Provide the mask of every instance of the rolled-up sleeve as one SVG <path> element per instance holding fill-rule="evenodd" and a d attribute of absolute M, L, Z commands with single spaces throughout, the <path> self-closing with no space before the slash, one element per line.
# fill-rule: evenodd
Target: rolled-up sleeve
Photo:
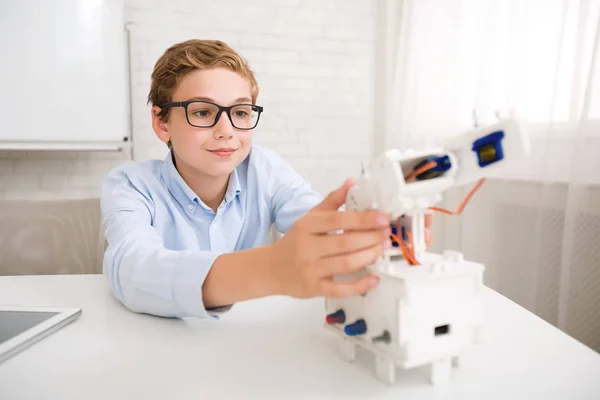
<path fill-rule="evenodd" d="M 202 287 L 206 277 L 219 253 L 208 251 L 176 251 L 165 248 L 162 238 L 152 224 L 154 209 L 152 199 L 134 186 L 123 172 L 115 170 L 107 176 L 102 189 L 101 206 L 107 246 L 103 263 L 103 271 L 114 294 L 124 306 L 133 311 L 167 317 L 196 317 L 200 318 L 214 316 L 218 310 L 211 311 L 205 308 L 202 295 Z"/>

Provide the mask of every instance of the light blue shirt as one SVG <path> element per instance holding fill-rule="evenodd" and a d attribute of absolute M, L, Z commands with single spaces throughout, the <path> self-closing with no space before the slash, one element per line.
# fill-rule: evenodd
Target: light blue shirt
<path fill-rule="evenodd" d="M 169 317 L 202 317 L 214 316 L 223 309 L 206 310 L 202 297 L 202 285 L 215 259 L 221 254 L 268 244 L 272 225 L 281 233 L 286 233 L 297 220 L 322 200 L 322 196 L 311 189 L 308 183 L 275 153 L 254 144 L 246 160 L 235 169 L 231 175 L 224 199 L 216 213 L 202 202 L 180 176 L 169 153 L 164 161 L 156 160 L 126 163 L 111 171 L 103 184 L 101 202 L 107 248 L 105 252 L 103 270 L 115 296 L 131 311 Z"/>

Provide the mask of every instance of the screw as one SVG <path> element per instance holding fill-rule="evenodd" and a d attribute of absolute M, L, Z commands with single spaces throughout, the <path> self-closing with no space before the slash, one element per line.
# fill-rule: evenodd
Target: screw
<path fill-rule="evenodd" d="M 390 333 L 386 330 L 384 330 L 382 334 L 378 336 L 372 338 L 372 340 L 374 343 L 378 343 L 379 342 L 389 344 L 391 341 L 391 337 Z"/>

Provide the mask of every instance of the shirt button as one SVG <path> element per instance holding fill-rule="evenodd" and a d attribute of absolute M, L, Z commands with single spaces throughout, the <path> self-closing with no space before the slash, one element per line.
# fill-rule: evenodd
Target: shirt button
<path fill-rule="evenodd" d="M 192 204 L 190 204 L 187 206 L 188 210 L 193 210 L 194 209 L 194 205 Z"/>
<path fill-rule="evenodd" d="M 214 230 L 218 230 L 219 228 L 219 227 L 218 223 L 214 223 L 212 226 L 213 231 Z"/>

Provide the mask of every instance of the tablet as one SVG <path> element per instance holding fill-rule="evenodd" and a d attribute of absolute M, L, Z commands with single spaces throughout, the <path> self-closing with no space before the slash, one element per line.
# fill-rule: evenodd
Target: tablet
<path fill-rule="evenodd" d="M 81 309 L 73 308 L 57 307 L 6 306 L 0 305 L 0 363 L 22 351 L 34 343 L 45 337 L 78 318 L 81 313 Z"/>

